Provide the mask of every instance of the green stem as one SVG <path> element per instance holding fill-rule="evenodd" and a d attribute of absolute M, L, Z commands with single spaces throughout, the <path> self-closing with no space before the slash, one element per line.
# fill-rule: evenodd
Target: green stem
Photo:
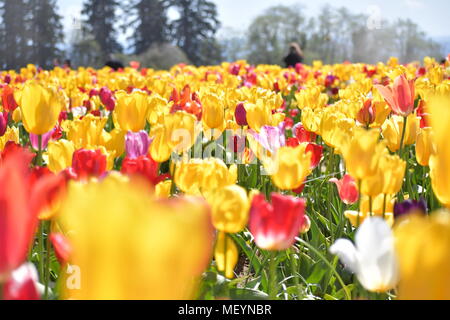
<path fill-rule="evenodd" d="M 39 233 L 38 231 L 39 238 L 38 242 L 39 258 L 39 280 L 45 282 L 45 270 L 44 261 L 45 257 L 44 240 L 44 223 L 42 220 L 39 225 Z"/>
<path fill-rule="evenodd" d="M 383 219 L 385 219 L 386 207 L 386 194 L 383 194 L 383 211 L 382 215 Z"/>
<path fill-rule="evenodd" d="M 372 196 L 369 196 L 369 212 L 370 216 L 373 216 L 372 201 Z"/>
<path fill-rule="evenodd" d="M 300 283 L 298 278 L 297 273 L 299 273 L 299 268 L 297 264 L 297 261 L 295 257 L 294 251 L 291 247 L 291 249 L 289 249 L 291 258 L 291 269 L 292 275 L 294 278 L 294 283 L 297 290 L 298 297 L 296 298 L 298 299 L 301 297 L 302 293 L 300 286 Z"/>
<path fill-rule="evenodd" d="M 277 294 L 277 281 L 276 270 L 277 266 L 276 261 L 277 251 L 272 251 L 270 252 L 269 273 L 269 299 L 272 300 L 276 300 Z"/>
<path fill-rule="evenodd" d="M 407 119 L 408 119 L 405 115 L 403 123 L 403 127 L 401 139 L 400 143 L 399 154 L 400 158 L 403 158 L 403 148 L 404 140 L 406 131 L 407 123 Z"/>
<path fill-rule="evenodd" d="M 176 165 L 175 164 L 174 168 L 172 180 L 171 184 L 170 193 L 170 197 L 173 197 L 175 193 L 176 189 L 175 178 Z"/>

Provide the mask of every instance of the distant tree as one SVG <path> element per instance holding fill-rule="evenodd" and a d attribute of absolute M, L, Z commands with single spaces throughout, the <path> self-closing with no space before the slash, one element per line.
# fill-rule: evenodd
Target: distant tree
<path fill-rule="evenodd" d="M 57 7 L 56 0 L 29 0 L 28 6 L 30 14 L 29 22 L 29 29 L 30 37 L 32 41 L 29 53 L 29 61 L 36 63 L 42 67 L 48 68 L 53 66 L 53 60 L 60 57 L 62 53 L 59 46 L 63 41 L 64 36 L 61 21 L 61 17 L 57 12 Z"/>
<path fill-rule="evenodd" d="M 399 19 L 396 23 L 395 31 L 396 35 L 396 44 L 400 61 L 405 62 L 409 62 L 420 59 L 427 55 L 432 56 L 439 56 L 440 50 L 439 45 L 427 37 L 425 33 L 419 29 L 418 25 L 409 19 L 405 20 Z"/>
<path fill-rule="evenodd" d="M 131 27 L 134 31 L 128 39 L 131 43 L 131 48 L 135 54 L 139 54 L 149 49 L 152 45 L 164 43 L 168 41 L 169 29 L 167 14 L 167 10 L 169 6 L 169 0 L 130 0 L 130 1 L 125 9 L 128 17 L 131 17 L 131 21 L 127 21 L 126 27 Z"/>
<path fill-rule="evenodd" d="M 27 26 L 26 20 L 27 4 L 25 0 L 0 0 L 1 19 L 0 30 L 0 53 L 2 57 L 0 64 L 1 67 L 8 69 L 16 69 L 27 64 L 28 45 Z"/>
<path fill-rule="evenodd" d="M 204 0 L 171 0 L 171 4 L 179 11 L 179 18 L 171 22 L 172 36 L 175 44 L 183 50 L 187 55 L 190 61 L 196 65 L 209 64 L 217 63 L 221 57 L 220 47 L 218 46 L 215 35 L 220 26 L 216 5 L 212 1 Z"/>
<path fill-rule="evenodd" d="M 100 47 L 103 59 L 107 59 L 110 54 L 116 53 L 122 51 L 122 47 L 116 38 L 118 37 L 116 28 L 117 26 L 117 18 L 116 13 L 119 3 L 115 0 L 85 0 L 82 11 L 82 15 L 85 16 L 84 25 L 83 24 L 85 37 L 92 36 L 95 41 Z"/>
<path fill-rule="evenodd" d="M 286 54 L 290 42 L 296 42 L 303 46 L 306 42 L 306 32 L 307 26 L 305 17 L 303 15 L 299 6 L 293 7 L 282 6 L 280 5 L 268 9 L 261 15 L 256 18 L 250 25 L 248 33 L 248 59 L 251 63 L 258 64 L 262 63 L 269 64 L 282 64 L 283 58 Z"/>

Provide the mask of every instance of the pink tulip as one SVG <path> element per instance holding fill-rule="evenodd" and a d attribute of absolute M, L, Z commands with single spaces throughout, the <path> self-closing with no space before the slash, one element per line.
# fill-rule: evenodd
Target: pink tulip
<path fill-rule="evenodd" d="M 146 156 L 148 153 L 149 147 L 152 141 L 149 137 L 146 131 L 143 130 L 136 133 L 129 131 L 126 136 L 126 154 L 129 159 L 135 159 L 141 156 Z"/>
<path fill-rule="evenodd" d="M 349 175 L 347 174 L 340 180 L 339 180 L 335 178 L 330 179 L 329 182 L 335 183 L 338 189 L 339 195 L 339 196 L 344 203 L 348 204 L 352 204 L 356 202 L 357 202 L 359 195 L 355 180 Z"/>
<path fill-rule="evenodd" d="M 50 131 L 42 135 L 41 144 L 41 150 L 43 150 L 47 148 L 48 143 L 52 137 L 55 131 L 56 131 L 56 127 Z M 39 146 L 39 136 L 34 134 L 30 134 L 30 140 L 31 144 L 34 149 L 38 150 Z"/>
<path fill-rule="evenodd" d="M 394 82 L 393 87 L 388 86 L 376 85 L 375 86 L 383 97 L 387 103 L 396 114 L 406 117 L 414 111 L 415 91 L 414 80 L 407 80 L 405 75 L 401 75 L 396 78 Z"/>

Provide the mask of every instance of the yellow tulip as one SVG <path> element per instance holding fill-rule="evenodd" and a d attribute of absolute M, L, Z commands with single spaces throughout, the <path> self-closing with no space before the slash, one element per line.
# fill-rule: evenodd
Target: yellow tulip
<path fill-rule="evenodd" d="M 96 117 L 91 114 L 89 114 L 82 118 L 84 119 L 78 119 L 70 121 L 65 121 L 61 124 L 63 129 L 67 134 L 67 139 L 73 142 L 76 149 L 87 148 L 91 148 L 102 144 L 102 140 L 103 130 L 107 120 L 107 118 L 102 118 Z"/>
<path fill-rule="evenodd" d="M 219 232 L 218 234 L 214 252 L 214 256 L 217 264 L 217 268 L 220 272 L 224 272 L 226 277 L 230 279 L 234 278 L 234 268 L 238 261 L 238 249 L 236 245 L 232 239 L 224 232 Z"/>
<path fill-rule="evenodd" d="M 13 121 L 17 123 L 21 121 L 22 119 L 22 115 L 21 110 L 20 108 L 16 108 L 13 112 L 12 117 Z"/>
<path fill-rule="evenodd" d="M 311 153 L 306 153 L 306 144 L 301 144 L 295 148 L 291 147 L 282 147 L 278 149 L 273 159 L 266 159 L 264 162 L 264 167 L 271 176 L 273 182 L 280 190 L 292 190 L 300 187 L 302 183 L 304 183 L 306 178 L 311 172 Z"/>
<path fill-rule="evenodd" d="M 72 166 L 72 162 L 73 154 L 75 151 L 75 147 L 73 142 L 63 139 L 56 141 L 50 141 L 48 145 L 48 150 L 46 155 L 47 157 L 47 161 L 49 170 L 55 173 L 58 173 L 63 170 L 67 168 Z"/>
<path fill-rule="evenodd" d="M 354 227 L 358 227 L 358 214 L 359 216 L 359 225 L 361 225 L 366 218 L 372 215 L 375 216 L 382 217 L 384 212 L 386 222 L 392 227 L 394 223 L 394 205 L 396 199 L 389 195 L 386 195 L 386 201 L 383 194 L 380 194 L 372 198 L 372 212 L 370 209 L 370 197 L 365 195 L 362 196 L 360 205 L 361 207 L 360 211 L 353 211 L 349 210 L 344 212 L 345 217 L 349 219 L 351 223 Z M 385 211 L 383 208 L 384 200 L 386 202 Z"/>
<path fill-rule="evenodd" d="M 435 153 L 433 139 L 432 134 L 433 136 L 432 128 L 428 127 L 426 128 L 422 128 L 419 132 L 417 136 L 417 140 L 415 149 L 416 151 L 416 158 L 418 163 L 422 166 L 429 166 L 429 161 L 431 154 Z"/>
<path fill-rule="evenodd" d="M 4 148 L 7 142 L 12 141 L 17 144 L 19 144 L 19 129 L 14 127 L 8 127 L 4 135 L 0 137 L 0 150 L 1 152 Z"/>
<path fill-rule="evenodd" d="M 342 152 L 347 169 L 351 176 L 357 180 L 362 180 L 367 177 L 374 176 L 377 172 L 379 159 L 385 147 L 384 145 L 378 143 L 379 131 L 375 129 L 368 130 L 358 127 L 356 127 L 353 132 L 354 133 L 350 140 L 342 147 Z"/>
<path fill-rule="evenodd" d="M 15 98 L 21 109 L 22 119 L 25 129 L 30 133 L 37 135 L 41 135 L 50 131 L 56 125 L 60 113 L 64 106 L 64 100 L 57 90 L 50 87 L 45 87 L 34 81 L 30 81 L 25 84 L 21 90 L 15 92 Z"/>
<path fill-rule="evenodd" d="M 271 117 L 271 111 L 268 106 L 264 104 L 262 100 L 258 100 L 256 104 L 245 104 L 247 122 L 250 128 L 258 132 L 262 127 L 266 125 L 270 125 Z"/>
<path fill-rule="evenodd" d="M 135 91 L 129 95 L 124 91 L 120 91 L 115 94 L 117 101 L 114 111 L 115 118 L 118 123 L 120 127 L 123 131 L 130 131 L 137 132 L 144 129 L 146 123 L 147 115 L 149 107 L 147 93 L 140 91 Z"/>
<path fill-rule="evenodd" d="M 68 278 L 63 280 L 62 297 L 68 299 L 194 299 L 200 276 L 209 264 L 213 249 L 213 231 L 207 207 L 204 202 L 197 199 L 187 198 L 160 201 L 153 198 L 142 185 L 116 178 L 110 179 L 109 177 L 100 182 L 90 182 L 86 184 L 72 183 L 69 187 L 68 196 L 63 206 L 59 220 L 60 225 L 73 247 L 70 266 L 75 266 L 80 270 L 79 286 L 73 286 L 75 282 Z"/>
<path fill-rule="evenodd" d="M 409 300 L 449 300 L 450 298 L 450 257 L 450 213 L 447 211 L 438 211 L 429 216 L 411 215 L 397 223 L 394 232 L 396 240 L 396 248 L 398 256 L 400 269 L 400 280 L 398 294 L 398 299 Z"/>
<path fill-rule="evenodd" d="M 379 165 L 380 173 L 383 177 L 382 189 L 382 193 L 386 194 L 393 195 L 399 192 L 402 186 L 405 173 L 406 169 L 406 162 L 396 155 L 384 154 L 380 159 Z"/>
<path fill-rule="evenodd" d="M 173 180 L 166 180 L 158 183 L 155 187 L 155 193 L 158 197 L 163 198 L 168 198 L 170 197 L 171 187 L 173 182 L 171 181 Z"/>
<path fill-rule="evenodd" d="M 195 116 L 184 111 L 178 111 L 174 113 L 166 115 L 161 119 L 162 123 L 156 125 L 151 128 L 150 136 L 155 137 L 150 147 L 150 153 L 153 159 L 159 163 L 166 161 L 170 158 L 172 152 L 180 153 L 185 152 L 193 146 L 199 133 L 199 129 L 197 125 L 197 120 Z"/>
<path fill-rule="evenodd" d="M 108 151 L 110 151 L 114 152 L 116 156 L 121 156 L 125 151 L 125 138 L 126 132 L 121 130 L 117 128 L 116 128 L 109 132 L 109 133 L 103 130 L 100 143 L 101 143 L 101 145 L 105 146 Z"/>
<path fill-rule="evenodd" d="M 235 184 L 237 179 L 237 169 L 236 165 L 231 165 L 229 169 L 222 160 L 215 158 L 210 158 L 206 159 L 192 159 L 188 161 L 181 161 L 176 166 L 174 180 L 177 186 L 185 193 L 195 195 L 203 193 L 213 192 L 220 188 L 230 185 Z"/>
<path fill-rule="evenodd" d="M 401 139 L 403 130 L 404 122 L 404 118 L 400 116 L 393 116 L 384 122 L 382 126 L 382 133 L 387 145 L 391 152 L 396 152 L 400 147 Z M 408 116 L 406 131 L 404 138 L 403 145 L 410 145 L 415 143 L 418 132 L 420 128 L 420 118 L 412 114 Z"/>
<path fill-rule="evenodd" d="M 207 197 L 207 199 L 211 206 L 213 224 L 216 229 L 228 233 L 236 233 L 242 231 L 245 227 L 248 221 L 250 204 L 248 198 L 246 190 L 239 186 L 235 185 L 231 185 L 219 189 Z"/>
<path fill-rule="evenodd" d="M 201 98 L 202 104 L 202 119 L 206 126 L 211 129 L 215 129 L 223 126 L 224 122 L 224 117 L 225 117 L 223 100 L 220 99 L 217 95 L 209 93 Z"/>
<path fill-rule="evenodd" d="M 430 175 L 431 177 L 433 190 L 440 202 L 450 209 L 450 151 L 448 133 L 448 126 L 450 122 L 450 98 L 434 98 L 429 104 L 431 125 L 434 133 L 433 140 L 436 147 L 436 151 L 430 158 Z"/>

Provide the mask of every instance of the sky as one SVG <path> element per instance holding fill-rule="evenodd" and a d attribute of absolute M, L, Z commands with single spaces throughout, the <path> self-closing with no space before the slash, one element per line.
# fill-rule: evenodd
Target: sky
<path fill-rule="evenodd" d="M 312 1 L 298 0 L 213 0 L 217 5 L 219 14 L 219 18 L 224 28 L 230 28 L 241 30 L 245 30 L 253 19 L 269 7 L 280 4 L 289 6 L 299 4 L 304 8 L 305 13 L 308 17 L 315 16 L 325 4 L 332 3 L 333 7 L 346 7 L 353 13 L 363 13 L 376 18 L 379 14 L 383 19 L 387 19 L 392 21 L 398 18 L 409 18 L 415 22 L 430 36 L 437 39 L 439 38 L 450 37 L 450 21 L 449 17 L 450 7 L 450 1 L 446 0 L 360 0 L 356 1 L 352 0 L 316 0 Z M 74 26 L 74 19 L 79 18 L 83 0 L 58 0 L 59 10 L 64 19 L 64 25 L 66 32 Z"/>

